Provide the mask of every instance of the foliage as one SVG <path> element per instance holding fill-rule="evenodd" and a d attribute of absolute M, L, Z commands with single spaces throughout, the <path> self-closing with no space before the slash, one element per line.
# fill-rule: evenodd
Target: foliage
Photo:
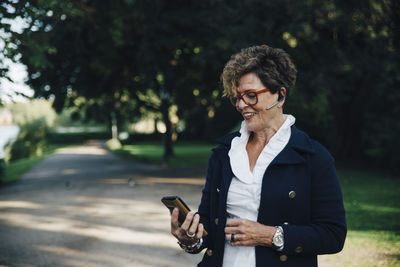
<path fill-rule="evenodd" d="M 117 139 L 110 139 L 105 143 L 107 144 L 105 144 L 107 148 L 111 150 L 115 150 L 120 149 L 122 145 L 121 144 L 119 140 Z"/>
<path fill-rule="evenodd" d="M 13 115 L 14 122 L 21 128 L 18 136 L 10 151 L 11 156 L 11 160 L 35 156 L 39 156 L 43 154 L 47 147 L 47 140 L 49 129 L 53 124 L 56 117 L 56 115 L 49 102 L 44 100 L 33 100 L 28 103 L 13 103 L 8 106 Z"/>
<path fill-rule="evenodd" d="M 54 124 L 57 116 L 54 110 L 53 110 L 51 102 L 46 100 L 40 99 L 34 99 L 28 102 L 19 102 L 10 104 L 6 107 L 11 111 L 13 118 L 13 122 L 19 126 L 22 126 L 28 123 L 33 121 L 38 120 L 42 121 L 47 127 L 52 127 Z"/>
<path fill-rule="evenodd" d="M 297 86 L 293 89 L 285 111 L 295 115 L 299 126 L 328 147 L 340 159 L 365 159 L 394 169 L 400 161 L 398 151 L 400 144 L 395 133 L 399 131 L 397 120 L 400 111 L 397 107 L 400 93 L 393 88 L 400 88 L 400 33 L 400 3 L 394 0 L 338 1 L 280 1 L 276 0 L 222 1 L 93 1 L 77 0 L 71 1 L 41 0 L 19 1 L 7 0 L 0 7 L 0 14 L 4 17 L 22 16 L 27 22 L 27 29 L 20 34 L 13 33 L 6 24 L 3 29 L 10 34 L 6 54 L 9 58 L 19 58 L 28 67 L 29 83 L 35 90 L 35 95 L 55 99 L 55 108 L 60 111 L 64 106 L 75 106 L 89 117 L 108 123 L 113 113 L 121 126 L 126 121 L 134 121 L 148 111 L 157 112 L 167 126 L 165 149 L 172 153 L 170 141 L 174 127 L 167 113 L 171 105 L 177 106 L 177 114 L 186 126 L 183 137 L 210 140 L 232 129 L 241 118 L 233 112 L 228 102 L 221 98 L 218 81 L 224 64 L 232 54 L 247 46 L 264 43 L 287 50 L 293 57 L 299 71 Z"/>
<path fill-rule="evenodd" d="M 47 137 L 48 129 L 46 125 L 43 121 L 39 120 L 33 121 L 20 126 L 20 132 L 15 142 L 12 146 L 10 153 L 11 153 L 11 160 L 30 157 L 35 156 L 39 156 L 43 154 L 47 147 Z"/>
<path fill-rule="evenodd" d="M 291 52 L 299 63 L 300 76 L 297 87 L 304 91 L 296 97 L 293 109 L 301 114 L 300 121 L 309 131 L 325 144 L 337 155 L 347 159 L 356 158 L 361 158 L 370 154 L 371 149 L 390 150 L 387 141 L 390 125 L 397 127 L 396 118 L 399 110 L 389 107 L 400 95 L 388 88 L 398 88 L 400 84 L 399 59 L 399 46 L 397 29 L 399 21 L 395 19 L 399 11 L 397 1 L 365 1 L 361 4 L 357 2 L 337 1 L 324 4 L 320 2 L 305 2 L 289 7 L 288 11 L 295 17 L 296 24 L 286 28 L 283 38 L 294 48 Z M 392 136 L 393 147 L 399 148 L 399 142 Z M 295 12 L 295 9 L 308 10 L 305 14 Z M 391 155 L 399 160 L 397 155 L 392 150 Z M 387 90 L 393 91 L 388 95 Z"/>
<path fill-rule="evenodd" d="M 48 139 L 50 143 L 59 144 L 65 144 L 82 143 L 89 140 L 106 140 L 110 138 L 111 137 L 109 132 L 105 131 L 97 131 L 91 132 L 86 129 L 87 130 L 83 131 L 68 133 L 62 133 L 51 131 L 50 131 L 48 135 Z"/>
<path fill-rule="evenodd" d="M 80 110 L 79 108 L 74 106 L 69 108 L 64 108 L 61 113 L 57 114 L 57 118 L 55 122 L 53 127 L 57 128 L 62 127 L 67 127 L 73 129 L 71 128 L 78 127 L 89 128 L 93 127 L 104 128 L 104 131 L 108 130 L 107 129 L 107 125 L 98 122 L 90 119 L 85 116 L 84 110 Z"/>
<path fill-rule="evenodd" d="M 0 182 L 2 178 L 4 176 L 4 172 L 6 164 L 5 165 L 5 161 L 2 157 L 2 159 L 0 159 Z"/>

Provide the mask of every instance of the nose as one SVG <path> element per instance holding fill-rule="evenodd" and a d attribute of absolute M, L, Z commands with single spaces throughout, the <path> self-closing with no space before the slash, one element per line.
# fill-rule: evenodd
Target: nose
<path fill-rule="evenodd" d="M 236 104 L 237 109 L 242 109 L 248 106 L 244 101 L 242 98 L 239 98 L 237 103 Z"/>

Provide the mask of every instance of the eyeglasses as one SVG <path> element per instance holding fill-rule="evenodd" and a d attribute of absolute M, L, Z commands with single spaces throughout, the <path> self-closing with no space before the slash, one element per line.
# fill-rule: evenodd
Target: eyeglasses
<path fill-rule="evenodd" d="M 265 88 L 258 91 L 247 91 L 240 95 L 234 96 L 230 96 L 229 98 L 232 104 L 232 105 L 236 107 L 239 103 L 240 100 L 242 100 L 248 105 L 256 105 L 258 101 L 258 94 L 270 91 L 270 89 L 266 88 Z"/>

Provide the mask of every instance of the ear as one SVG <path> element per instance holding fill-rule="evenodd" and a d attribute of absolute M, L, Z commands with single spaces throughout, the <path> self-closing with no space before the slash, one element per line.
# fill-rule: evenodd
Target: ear
<path fill-rule="evenodd" d="M 281 106 L 285 103 L 286 97 L 286 87 L 283 87 L 283 85 L 280 89 L 279 96 L 280 94 L 280 100 L 278 98 L 278 101 L 280 101 L 280 107 Z"/>

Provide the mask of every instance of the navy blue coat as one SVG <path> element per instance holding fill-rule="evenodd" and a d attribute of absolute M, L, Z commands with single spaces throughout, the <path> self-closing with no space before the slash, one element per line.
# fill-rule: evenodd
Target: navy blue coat
<path fill-rule="evenodd" d="M 272 226 L 282 225 L 284 232 L 284 248 L 281 253 L 267 246 L 256 246 L 256 267 L 266 266 L 270 267 L 279 266 L 285 266 L 308 267 L 317 266 L 317 254 L 338 253 L 343 247 L 347 231 L 341 191 L 332 156 L 322 145 L 311 139 L 303 132 L 292 126 L 291 131 L 291 136 L 287 145 L 276 157 L 267 168 L 263 178 L 258 218 L 259 223 Z M 225 241 L 226 207 L 227 195 L 233 175 L 228 154 L 232 139 L 241 134 L 237 132 L 217 140 L 220 144 L 213 152 L 210 158 L 207 172 L 206 183 L 203 189 L 201 202 L 198 210 L 201 220 L 209 234 L 204 239 L 203 248 L 208 248 L 199 266 L 222 266 Z"/>

